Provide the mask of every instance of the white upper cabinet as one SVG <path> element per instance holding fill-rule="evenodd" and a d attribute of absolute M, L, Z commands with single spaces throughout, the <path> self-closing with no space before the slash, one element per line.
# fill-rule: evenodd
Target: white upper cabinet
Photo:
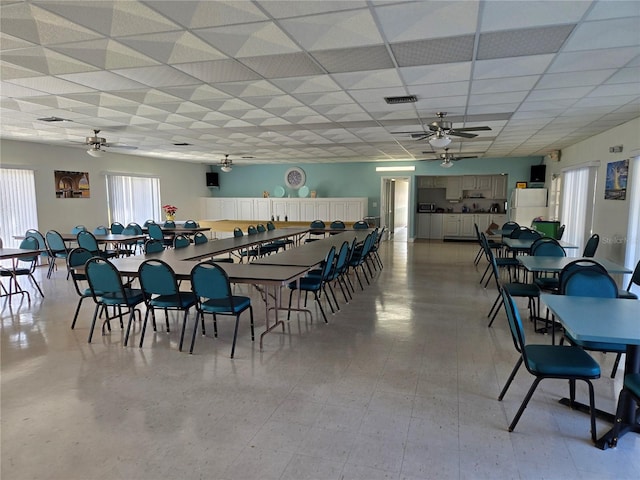
<path fill-rule="evenodd" d="M 507 175 L 493 175 L 492 178 L 492 198 L 497 199 L 506 199 L 507 191 Z"/>
<path fill-rule="evenodd" d="M 459 200 L 462 196 L 462 176 L 448 176 L 447 179 L 447 184 L 445 198 L 448 200 Z"/>

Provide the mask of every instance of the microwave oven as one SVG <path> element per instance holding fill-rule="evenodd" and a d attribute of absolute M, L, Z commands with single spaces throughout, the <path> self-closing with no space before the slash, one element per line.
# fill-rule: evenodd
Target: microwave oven
<path fill-rule="evenodd" d="M 436 207 L 435 203 L 419 203 L 418 206 L 418 212 L 421 213 L 435 212 L 436 211 Z"/>

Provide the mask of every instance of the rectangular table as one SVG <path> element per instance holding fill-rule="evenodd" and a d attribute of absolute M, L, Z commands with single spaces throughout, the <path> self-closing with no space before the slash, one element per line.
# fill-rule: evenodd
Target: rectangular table
<path fill-rule="evenodd" d="M 531 247 L 535 240 L 533 239 L 524 239 L 508 238 L 502 238 L 502 243 L 510 250 L 516 253 L 529 253 Z M 578 246 L 562 241 L 557 241 L 565 250 L 570 249 L 578 249 Z"/>
<path fill-rule="evenodd" d="M 640 373 L 640 301 L 625 299 L 614 299 L 542 294 L 541 299 L 553 313 L 567 331 L 577 340 L 595 342 L 613 343 L 626 345 L 625 374 Z M 636 413 L 634 402 L 629 398 L 625 404 L 623 410 L 622 426 L 619 437 L 630 432 L 640 433 L 640 427 Z M 617 441 L 610 430 L 595 443 L 601 450 L 614 445 Z"/>
<path fill-rule="evenodd" d="M 18 266 L 18 261 L 20 258 L 36 256 L 41 254 L 42 250 L 37 249 L 33 250 L 14 248 L 0 248 L 0 260 L 12 260 L 12 267 L 14 271 Z M 11 291 L 11 283 L 8 292 L 2 284 L 2 291 L 6 293 L 0 293 L 0 297 L 5 296 L 9 296 L 10 299 L 12 295 L 20 294 L 21 295 L 27 295 L 28 302 L 30 303 L 30 296 L 29 292 L 22 289 L 19 284 L 15 275 L 11 275 L 13 282 L 16 287 L 16 291 Z M 38 289 L 42 295 L 42 292 L 38 286 Z"/>
<path fill-rule="evenodd" d="M 530 272 L 540 272 L 559 273 L 568 264 L 582 258 L 570 257 L 535 256 L 527 255 L 520 255 L 516 257 L 526 270 Z M 589 258 L 586 260 L 593 260 L 597 262 L 605 268 L 609 274 L 624 274 L 631 273 L 631 270 L 623 266 L 602 258 Z"/>

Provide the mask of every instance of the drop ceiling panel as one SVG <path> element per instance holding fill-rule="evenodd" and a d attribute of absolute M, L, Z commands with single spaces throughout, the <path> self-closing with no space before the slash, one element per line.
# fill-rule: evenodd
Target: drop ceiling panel
<path fill-rule="evenodd" d="M 502 30 L 520 29 L 537 26 L 561 24 L 578 23 L 590 6 L 590 2 L 582 1 L 568 1 L 556 2 L 527 0 L 526 2 L 518 1 L 485 2 L 483 6 L 482 25 L 482 31 L 486 32 Z"/>
<path fill-rule="evenodd" d="M 640 36 L 638 32 L 638 25 L 640 25 L 640 15 L 635 17 L 588 22 L 584 23 L 578 27 L 565 47 L 566 51 L 577 51 L 607 48 L 634 47 L 640 46 Z"/>
<path fill-rule="evenodd" d="M 379 70 L 394 67 L 393 61 L 384 45 L 344 49 L 340 49 L 309 52 L 327 72 L 332 73 Z"/>
<path fill-rule="evenodd" d="M 193 77 L 191 83 L 198 83 L 195 78 L 208 83 L 239 81 L 253 80 L 261 78 L 258 74 L 254 72 L 236 60 L 230 59 L 225 60 L 218 60 L 207 62 L 198 62 L 174 65 L 175 68 L 182 71 Z"/>
<path fill-rule="evenodd" d="M 561 25 L 557 26 L 535 28 L 520 30 L 513 30 L 485 33 L 480 35 L 477 57 L 480 60 L 511 57 L 538 55 L 558 52 L 573 29 L 575 25 Z"/>
<path fill-rule="evenodd" d="M 472 35 L 416 41 L 391 44 L 391 48 L 399 67 L 406 67 L 420 65 L 427 65 L 453 63 L 462 62 L 471 60 L 473 55 L 474 35 Z"/>

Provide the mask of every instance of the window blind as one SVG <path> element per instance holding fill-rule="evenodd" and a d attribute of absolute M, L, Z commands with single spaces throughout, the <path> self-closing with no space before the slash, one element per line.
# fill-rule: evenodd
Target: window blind
<path fill-rule="evenodd" d="M 595 168 L 589 167 L 583 167 L 564 171 L 562 181 L 562 198 L 561 219 L 566 226 L 563 241 L 583 247 L 587 237 L 591 235 L 594 194 L 593 184 L 595 183 Z M 578 250 L 568 251 L 568 255 L 580 255 L 583 251 L 579 248 Z"/>
<path fill-rule="evenodd" d="M 160 219 L 160 183 L 158 178 L 152 177 L 126 176 L 122 175 L 106 175 L 107 195 L 109 223 L 116 221 L 126 225 L 131 222 L 142 224 L 149 219 Z"/>
<path fill-rule="evenodd" d="M 27 229 L 38 229 L 38 223 L 34 171 L 25 169 L 18 169 L 0 168 L 0 235 L 6 248 L 18 248 L 21 240 L 14 240 L 13 235 L 24 235 Z"/>

